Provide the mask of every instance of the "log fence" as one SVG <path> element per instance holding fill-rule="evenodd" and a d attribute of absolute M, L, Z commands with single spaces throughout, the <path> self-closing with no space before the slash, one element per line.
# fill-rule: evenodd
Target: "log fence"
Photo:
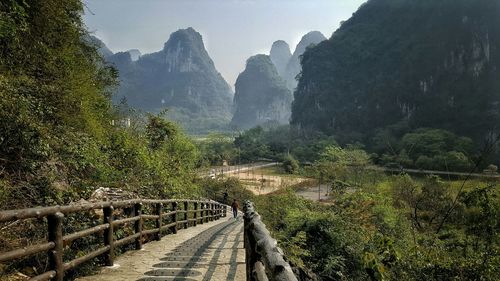
<path fill-rule="evenodd" d="M 65 272 L 74 268 L 99 256 L 103 256 L 105 266 L 113 266 L 117 247 L 129 244 L 134 244 L 136 250 L 141 249 L 147 237 L 152 238 L 146 241 L 160 240 L 167 232 L 175 234 L 179 228 L 186 228 L 218 219 L 227 216 L 227 206 L 215 201 L 201 200 L 156 200 L 138 199 L 122 201 L 110 201 L 59 206 L 43 207 L 15 210 L 0 211 L 0 223 L 6 223 L 14 221 L 32 219 L 47 219 L 47 242 L 0 253 L 0 263 L 7 262 L 46 252 L 49 259 L 49 270 L 30 279 L 30 281 L 55 280 L 64 281 Z M 102 224 L 72 233 L 63 233 L 63 227 L 65 216 L 90 211 L 102 211 Z M 82 256 L 69 261 L 64 260 L 64 249 L 75 240 L 88 237 L 95 234 L 102 234 L 103 246 Z M 127 224 L 133 224 L 134 233 L 116 240 L 115 231 Z M 132 209 L 132 216 L 118 219 L 114 219 L 118 210 L 122 210 L 124 214 L 126 209 Z M 145 214 L 142 209 L 146 206 L 153 210 L 153 214 Z M 154 228 L 146 228 L 146 222 L 150 223 Z"/>
<path fill-rule="evenodd" d="M 244 216 L 244 240 L 246 264 L 247 281 L 298 281 L 297 277 L 295 276 L 291 267 L 284 257 L 283 252 L 277 245 L 277 241 L 271 237 L 271 235 L 262 221 L 259 214 L 255 210 L 252 202 L 246 201 L 243 206 Z"/>

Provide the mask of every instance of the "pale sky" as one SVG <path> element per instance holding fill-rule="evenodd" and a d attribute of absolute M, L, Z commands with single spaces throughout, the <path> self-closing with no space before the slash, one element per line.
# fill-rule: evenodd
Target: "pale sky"
<path fill-rule="evenodd" d="M 272 43 L 277 40 L 285 40 L 290 46 L 292 52 L 302 36 L 309 31 L 318 30 L 328 38 L 339 26 L 340 22 L 349 18 L 365 0 L 83 0 L 86 5 L 84 19 L 88 30 L 101 39 L 113 52 L 138 49 L 144 54 L 161 50 L 172 32 L 182 28 L 192 27 L 202 34 L 206 49 L 213 60 L 218 70 L 233 88 L 238 74 L 244 70 L 246 58 L 259 53 L 268 54 Z"/>

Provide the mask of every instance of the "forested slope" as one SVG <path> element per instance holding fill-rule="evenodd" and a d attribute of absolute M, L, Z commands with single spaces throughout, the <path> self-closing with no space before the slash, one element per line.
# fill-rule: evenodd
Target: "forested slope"
<path fill-rule="evenodd" d="M 91 192 L 100 186 L 123 188 L 143 196 L 196 195 L 193 170 L 197 157 L 196 149 L 173 124 L 156 116 L 139 116 L 124 105 L 117 107 L 111 106 L 111 93 L 117 85 L 116 71 L 99 56 L 96 50 L 98 44 L 85 39 L 89 37 L 82 22 L 83 3 L 79 0 L 57 1 L 1 1 L 0 7 L 0 210 L 41 205 L 60 204 L 88 198 Z M 131 118 L 131 128 L 121 125 L 124 118 Z"/>
<path fill-rule="evenodd" d="M 310 128 L 334 135 L 349 142 L 370 140 L 376 132 L 390 125 L 405 123 L 411 129 L 426 127 L 445 129 L 480 141 L 497 128 L 500 120 L 499 102 L 500 98 L 500 2 L 495 0 L 424 0 L 420 1 L 406 0 L 369 0 L 327 40 L 306 51 L 302 59 L 302 71 L 293 106 L 292 123 L 302 128 Z"/>

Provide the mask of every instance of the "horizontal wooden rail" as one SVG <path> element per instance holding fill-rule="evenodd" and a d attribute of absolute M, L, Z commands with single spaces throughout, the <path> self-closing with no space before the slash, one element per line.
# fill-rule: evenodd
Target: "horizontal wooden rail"
<path fill-rule="evenodd" d="M 64 245 L 68 245 L 71 242 L 77 239 L 85 237 L 91 235 L 95 233 L 100 232 L 109 228 L 109 224 L 105 224 L 99 225 L 94 227 L 77 232 L 74 233 L 69 235 L 63 236 L 63 239 Z"/>
<path fill-rule="evenodd" d="M 15 210 L 0 211 L 0 223 L 36 218 L 41 219 L 46 218 L 48 227 L 48 242 L 0 253 L 0 262 L 6 262 L 45 252 L 49 257 L 49 266 L 48 271 L 31 278 L 31 281 L 53 279 L 59 281 L 64 280 L 65 271 L 76 268 L 81 264 L 91 260 L 104 254 L 105 264 L 109 266 L 113 265 L 115 254 L 115 248 L 135 242 L 135 249 L 141 249 L 143 242 L 158 240 L 168 231 L 175 234 L 180 227 L 186 228 L 190 226 L 196 226 L 198 222 L 204 222 L 226 216 L 227 207 L 217 202 L 209 200 L 196 200 L 174 199 L 163 200 L 145 199 L 134 199 L 136 200 L 111 201 L 60 206 L 43 207 Z M 102 210 L 103 216 L 102 224 L 72 233 L 63 233 L 64 216 L 76 213 L 83 214 L 96 210 Z M 63 261 L 64 247 L 70 245 L 73 241 L 91 236 L 96 235 L 102 236 L 104 245 L 82 256 L 69 261 Z M 125 226 L 130 223 L 133 227 L 134 233 L 116 240 L 115 233 L 116 229 Z M 144 229 L 146 220 L 155 222 L 155 227 L 150 229 Z M 122 217 L 127 213 L 132 216 L 114 220 L 116 215 Z M 149 235 L 154 235 L 154 239 L 144 240 Z M 144 210 L 153 210 L 145 215 Z M 148 209 L 142 206 L 151 206 Z"/>
<path fill-rule="evenodd" d="M 253 205 L 249 200 L 244 203 L 244 241 L 246 257 L 246 263 L 247 281 L 266 281 L 270 280 L 277 281 L 297 281 L 297 277 L 295 276 L 289 263 L 284 259 L 283 252 L 277 245 L 277 241 L 271 237 L 271 235 L 262 221 L 259 214 L 255 211 Z"/>
<path fill-rule="evenodd" d="M 55 245 L 53 242 L 48 242 L 46 243 L 40 244 L 18 249 L 3 253 L 0 256 L 0 262 L 3 262 L 24 257 L 26 256 L 35 254 L 53 249 Z"/>

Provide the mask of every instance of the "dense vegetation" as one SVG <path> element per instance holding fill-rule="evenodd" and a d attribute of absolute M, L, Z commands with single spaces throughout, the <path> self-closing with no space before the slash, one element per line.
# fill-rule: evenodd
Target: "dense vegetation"
<path fill-rule="evenodd" d="M 292 110 L 292 123 L 302 128 L 317 129 L 329 135 L 334 134 L 341 143 L 361 142 L 368 145 L 379 131 L 403 122 L 407 123 L 407 133 L 422 127 L 445 129 L 458 135 L 470 137 L 479 144 L 492 132 L 496 132 L 500 119 L 499 102 L 500 76 L 497 70 L 500 65 L 500 18 L 498 14 L 500 2 L 495 0 L 421 0 L 369 0 L 327 40 L 306 51 L 302 58 L 302 69 Z"/>
<path fill-rule="evenodd" d="M 370 164 L 368 155 L 358 148 L 343 149 L 337 146 L 328 146 L 315 163 L 313 171 L 321 175 L 323 181 L 332 184 L 331 196 L 332 200 L 324 204 L 319 204 L 300 198 L 291 190 L 257 198 L 258 209 L 268 226 L 284 248 L 288 258 L 295 265 L 309 270 L 323 280 L 496 280 L 500 272 L 500 244 L 499 225 L 500 205 L 499 195 L 495 182 L 463 181 L 443 181 L 436 177 L 415 179 L 405 174 L 390 176 L 375 171 L 367 172 L 363 168 Z"/>
<path fill-rule="evenodd" d="M 132 118 L 133 126 L 129 128 L 119 125 L 129 114 L 119 107 L 111 107 L 110 93 L 116 84 L 116 72 L 102 61 L 95 48 L 82 38 L 87 35 L 81 20 L 82 2 L 76 1 L 32 1 L 29 5 L 22 1 L 9 1 L 1 3 L 0 32 L 0 149 L 1 172 L 0 177 L 0 207 L 8 208 L 67 202 L 84 198 L 95 188 L 102 185 L 131 189 L 145 196 L 167 196 L 175 194 L 191 194 L 193 177 L 191 172 L 196 162 L 196 149 L 172 123 L 155 116 Z"/>
<path fill-rule="evenodd" d="M 367 145 L 358 142 L 345 144 L 339 141 L 333 136 L 327 136 L 319 132 L 309 131 L 305 134 L 303 130 L 293 127 L 267 123 L 264 127 L 259 126 L 243 132 L 235 136 L 223 134 L 213 134 L 198 142 L 198 147 L 201 153 L 202 165 L 221 165 L 225 159 L 229 164 L 246 163 L 266 159 L 281 161 L 290 155 L 303 164 L 308 164 L 317 160 L 326 146 L 339 144 L 345 147 L 353 146 L 366 150 L 374 164 L 391 168 L 410 168 L 432 170 L 469 172 L 470 171 L 481 172 L 489 165 L 494 164 L 498 165 L 498 160 L 495 156 L 497 145 L 494 140 L 479 147 L 469 137 L 461 137 L 442 129 L 421 128 L 411 131 L 405 126 L 390 126 L 375 135 L 372 142 Z"/>

